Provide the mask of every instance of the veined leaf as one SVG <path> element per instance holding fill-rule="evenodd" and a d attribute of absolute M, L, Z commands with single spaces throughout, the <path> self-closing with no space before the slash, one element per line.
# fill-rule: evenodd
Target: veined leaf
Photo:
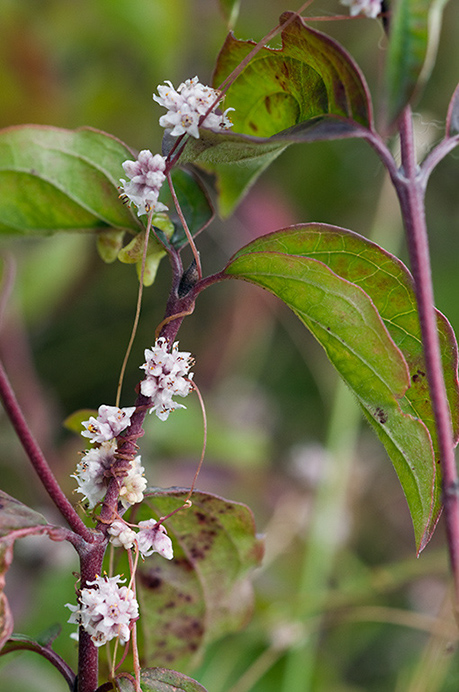
<path fill-rule="evenodd" d="M 113 228 L 137 232 L 143 228 L 131 211 L 120 202 L 118 188 L 124 160 L 133 158 L 132 152 L 121 142 L 108 134 L 91 129 L 67 130 L 52 127 L 27 125 L 9 128 L 0 132 L 0 233 L 27 235 L 48 235 L 58 231 L 74 231 L 93 232 Z"/>
<path fill-rule="evenodd" d="M 231 115 L 235 132 L 263 137 L 268 137 L 292 126 L 318 116 L 334 114 L 355 121 L 366 127 L 370 127 L 372 119 L 368 90 L 360 70 L 348 53 L 335 41 L 325 34 L 307 26 L 297 15 L 282 32 L 282 47 L 278 49 L 263 47 L 252 59 L 228 90 L 224 106 L 236 108 Z M 253 49 L 256 44 L 252 41 L 242 41 L 229 34 L 218 57 L 212 84 L 217 88 Z M 285 12 L 280 19 L 280 23 L 286 22 L 295 13 Z"/>
<path fill-rule="evenodd" d="M 210 132 L 201 128 L 199 140 L 189 140 L 179 161 L 195 163 L 216 175 L 219 194 L 219 208 L 222 215 L 227 216 L 250 186 L 261 173 L 291 142 L 359 136 L 372 127 L 371 105 L 367 86 L 358 67 L 342 47 L 328 36 L 308 27 L 298 15 L 282 32 L 282 47 L 278 49 L 263 47 L 249 63 L 228 90 L 224 107 L 236 108 L 230 115 L 234 125 L 232 134 Z M 255 42 L 238 40 L 230 33 L 218 57 L 213 79 L 214 86 L 218 87 L 253 49 Z M 286 11 L 281 17 L 280 22 L 286 22 L 294 14 Z"/>
<path fill-rule="evenodd" d="M 192 507 L 178 512 L 167 520 L 166 525 L 174 546 L 174 560 L 168 561 L 155 554 L 139 567 L 138 595 L 143 615 L 139 623 L 142 629 L 144 661 L 185 668 L 197 663 L 205 646 L 214 639 L 243 626 L 251 613 L 252 597 L 247 573 L 259 564 L 263 553 L 262 544 L 255 536 L 253 517 L 247 506 L 206 493 L 194 492 L 192 498 Z M 165 516 L 182 505 L 187 493 L 178 489 L 152 490 L 145 493 L 150 509 L 143 503 L 135 520 L 151 518 L 151 509 L 157 517 Z"/>
<path fill-rule="evenodd" d="M 435 61 L 441 25 L 442 12 L 447 0 L 398 0 L 390 5 L 395 8 L 390 20 L 389 44 L 387 56 L 386 71 L 387 106 L 389 123 L 394 122 L 408 103 L 416 96 L 420 88 L 429 77 Z"/>
<path fill-rule="evenodd" d="M 183 674 L 176 671 L 163 668 L 148 668 L 142 670 L 140 675 L 142 691 L 145 692 L 206 692 L 205 688 L 196 681 Z M 116 679 L 116 684 L 119 692 L 135 692 L 135 684 L 128 679 L 124 677 Z"/>
<path fill-rule="evenodd" d="M 262 286 L 279 296 L 300 318 L 321 343 L 333 364 L 357 397 L 368 419 L 385 445 L 405 493 L 412 518 L 418 552 L 424 548 L 432 534 L 441 511 L 441 477 L 437 439 L 427 384 L 419 324 L 411 276 L 402 263 L 377 245 L 350 231 L 322 224 L 307 224 L 284 229 L 255 240 L 236 254 L 224 272 Z M 458 437 L 459 392 L 457 378 L 457 346 L 449 322 L 438 312 L 438 324 L 448 393 L 456 442 Z"/>

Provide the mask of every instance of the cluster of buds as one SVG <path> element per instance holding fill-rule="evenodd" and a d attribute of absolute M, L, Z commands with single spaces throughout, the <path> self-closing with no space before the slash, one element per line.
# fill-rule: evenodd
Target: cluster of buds
<path fill-rule="evenodd" d="M 169 560 L 173 558 L 173 551 L 172 542 L 168 535 L 164 526 L 153 519 L 149 519 L 138 523 L 139 532 L 132 530 L 123 520 L 115 520 L 109 528 L 110 540 L 115 547 L 122 547 L 128 550 L 136 545 L 143 559 L 157 552 L 163 557 Z"/>
<path fill-rule="evenodd" d="M 82 424 L 85 429 L 81 434 L 96 445 L 84 454 L 77 466 L 76 473 L 72 475 L 78 482 L 77 492 L 81 493 L 88 504 L 89 509 L 93 509 L 104 498 L 116 459 L 117 445 L 116 437 L 122 433 L 130 424 L 131 417 L 136 407 L 122 408 L 103 405 L 98 408 L 98 418 L 91 417 Z M 125 508 L 142 501 L 143 493 L 147 486 L 147 481 L 144 475 L 144 469 L 141 464 L 141 459 L 139 455 L 131 461 L 126 474 L 119 479 L 120 487 L 120 500 Z"/>
<path fill-rule="evenodd" d="M 183 397 L 187 396 L 193 388 L 192 382 L 193 374 L 189 372 L 194 362 L 189 352 L 179 352 L 178 347 L 178 342 L 174 343 L 171 351 L 167 351 L 167 340 L 159 337 L 151 349 L 145 349 L 145 363 L 140 367 L 145 370 L 146 377 L 141 383 L 140 389 L 142 394 L 151 399 L 150 413 L 154 410 L 159 420 L 166 420 L 171 412 L 178 408 L 186 408 L 181 404 L 175 402 L 172 397 L 176 395 Z"/>
<path fill-rule="evenodd" d="M 80 591 L 78 606 L 66 605 L 73 611 L 68 622 L 78 624 L 88 633 L 96 647 L 118 637 L 122 645 L 129 640 L 131 627 L 138 616 L 138 605 L 133 591 L 125 586 L 119 586 L 122 577 L 97 577 Z M 82 423 L 84 429 L 82 433 L 94 446 L 83 455 L 73 476 L 78 482 L 77 492 L 81 493 L 91 509 L 104 499 L 117 459 L 117 439 L 129 426 L 135 407 L 121 409 L 117 407 L 101 405 L 97 415 Z M 221 96 L 218 91 L 201 84 L 197 77 L 182 83 L 176 91 L 170 82 L 158 87 L 159 96 L 152 97 L 169 111 L 159 120 L 162 126 L 171 129 L 171 135 L 189 134 L 199 139 L 199 126 L 215 129 L 228 129 L 232 124 L 227 115 L 229 109 L 222 114 L 215 112 Z M 167 340 L 159 338 L 151 349 L 145 350 L 145 362 L 141 367 L 146 373 L 140 387 L 141 394 L 150 399 L 150 412 L 155 411 L 159 419 L 166 420 L 172 410 L 185 407 L 173 400 L 173 396 L 185 397 L 193 388 L 191 368 L 193 363 L 190 353 L 178 351 L 176 342 L 169 353 Z M 148 150 L 142 150 L 135 161 L 128 160 L 122 164 L 129 181 L 121 178 L 121 197 L 136 207 L 138 216 L 167 211 L 167 207 L 158 201 L 161 188 L 166 176 L 166 159 L 158 154 L 154 155 Z M 119 517 L 108 528 L 111 544 L 128 550 L 135 547 L 143 559 L 157 552 L 168 560 L 173 558 L 172 543 L 163 525 L 154 519 L 139 522 L 136 531 Z M 140 457 L 136 456 L 131 462 L 124 476 L 117 476 L 120 488 L 119 499 L 125 509 L 143 500 L 143 493 L 147 485 Z"/>
<path fill-rule="evenodd" d="M 120 179 L 121 184 L 120 188 L 122 196 L 137 207 L 137 215 L 139 216 L 150 213 L 152 210 L 156 213 L 167 211 L 168 207 L 158 201 L 160 190 L 165 179 L 166 161 L 164 157 L 159 154 L 154 155 L 148 150 L 142 150 L 135 161 L 127 160 L 122 165 L 125 172 L 129 179 L 128 183 L 124 179 Z"/>
<path fill-rule="evenodd" d="M 128 642 L 130 637 L 130 630 L 139 613 L 139 607 L 133 591 L 127 587 L 117 585 L 123 581 L 119 575 L 111 578 L 96 576 L 96 580 L 88 582 L 88 586 L 93 588 L 83 588 L 80 593 L 78 606 L 74 606 L 70 604 L 65 604 L 72 612 L 68 622 L 78 624 L 90 635 L 94 644 L 99 647 L 111 640 L 118 637 L 122 645 Z"/>
<path fill-rule="evenodd" d="M 159 123 L 162 127 L 170 129 L 172 137 L 187 134 L 199 139 L 199 126 L 214 130 L 228 130 L 232 125 L 227 113 L 235 109 L 229 108 L 222 114 L 216 113 L 215 110 L 222 99 L 220 92 L 199 82 L 197 76 L 184 82 L 176 90 L 169 80 L 163 85 L 158 86 L 159 96 L 153 94 L 153 99 L 159 104 L 167 109 L 167 113 L 160 118 Z"/>

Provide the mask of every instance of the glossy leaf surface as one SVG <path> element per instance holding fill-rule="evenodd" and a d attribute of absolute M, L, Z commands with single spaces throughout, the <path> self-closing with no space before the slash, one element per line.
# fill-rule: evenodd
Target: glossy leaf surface
<path fill-rule="evenodd" d="M 182 510 L 168 519 L 165 524 L 173 542 L 174 560 L 168 561 L 158 555 L 151 556 L 139 567 L 138 596 L 143 616 L 139 622 L 143 635 L 143 653 L 145 661 L 186 668 L 198 661 L 205 645 L 225 633 L 237 630 L 247 621 L 252 609 L 252 595 L 247 573 L 259 564 L 263 553 L 262 543 L 256 538 L 252 513 L 246 506 L 207 493 L 195 492 L 192 497 L 192 507 Z M 182 505 L 186 495 L 185 491 L 171 489 L 146 492 L 147 503 L 142 504 L 136 520 L 149 518 L 165 516 Z"/>
<path fill-rule="evenodd" d="M 268 165 L 293 141 L 307 141 L 347 136 L 361 136 L 361 130 L 371 127 L 372 118 L 367 86 L 356 64 L 340 45 L 324 34 L 308 27 L 300 17 L 296 16 L 282 32 L 282 45 L 280 49 L 262 48 L 249 63 L 228 90 L 223 107 L 236 108 L 229 114 L 234 124 L 231 134 L 207 132 L 201 129 L 201 139 L 188 142 L 180 161 L 194 162 L 216 174 L 220 198 L 220 211 L 224 216 L 229 214 L 247 189 Z M 251 51 L 256 43 L 252 41 L 237 40 L 231 33 L 227 38 L 217 60 L 213 81 L 215 87 L 219 86 Z M 281 23 L 293 17 L 293 13 L 287 12 L 281 16 Z M 246 140 L 237 134 L 253 137 Z"/>
<path fill-rule="evenodd" d="M 410 274 L 401 262 L 375 244 L 352 232 L 321 224 L 309 224 L 285 229 L 258 239 L 238 252 L 226 268 L 226 274 L 253 282 L 275 293 L 295 312 L 321 343 L 333 364 L 357 397 L 367 417 L 385 446 L 397 472 L 410 508 L 418 550 L 422 550 L 432 535 L 441 510 L 441 483 L 436 436 L 425 371 L 416 306 Z M 458 437 L 459 396 L 457 378 L 457 345 L 448 321 L 439 312 L 438 323 L 456 442 Z"/>
<path fill-rule="evenodd" d="M 399 0 L 392 4 L 394 11 L 390 18 L 390 33 L 386 67 L 386 79 L 389 123 L 395 121 L 405 106 L 410 103 L 430 74 L 435 60 L 441 25 L 442 12 L 447 0 Z"/>
<path fill-rule="evenodd" d="M 196 681 L 179 672 L 163 668 L 148 668 L 141 671 L 141 682 L 142 692 L 206 692 L 205 688 Z M 119 692 L 135 692 L 135 686 L 133 682 L 126 678 L 117 678 L 116 683 Z"/>
<path fill-rule="evenodd" d="M 139 232 L 141 226 L 134 215 L 119 200 L 119 178 L 123 176 L 122 162 L 133 158 L 133 154 L 122 142 L 107 134 L 92 129 L 66 130 L 52 127 L 27 125 L 9 128 L 0 132 L 0 233 L 27 235 L 48 235 L 58 231 L 70 231 L 91 232 L 112 228 Z"/>

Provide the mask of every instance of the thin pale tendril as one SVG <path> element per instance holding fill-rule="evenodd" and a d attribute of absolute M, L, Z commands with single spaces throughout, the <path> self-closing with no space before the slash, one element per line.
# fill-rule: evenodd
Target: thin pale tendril
<path fill-rule="evenodd" d="M 221 99 L 231 85 L 242 72 L 256 54 L 257 55 L 264 46 L 281 31 L 285 30 L 289 24 L 293 22 L 295 18 L 301 14 L 315 0 L 307 0 L 301 7 L 292 14 L 292 16 L 283 23 L 278 25 L 262 38 L 257 44 L 241 62 L 235 70 L 233 70 L 217 89 L 220 93 L 219 97 L 209 110 L 209 113 Z M 209 114 L 206 112 L 205 117 Z"/>
<path fill-rule="evenodd" d="M 164 517 L 161 517 L 157 523 L 159 525 L 177 513 L 185 508 L 188 508 L 192 506 L 191 497 L 195 487 L 197 479 L 201 470 L 205 455 L 207 443 L 207 419 L 205 406 L 203 398 L 199 389 L 195 382 L 191 383 L 197 395 L 199 400 L 203 417 L 203 444 L 201 456 L 189 491 L 182 505 Z"/>
<path fill-rule="evenodd" d="M 155 339 L 157 340 L 164 326 L 165 326 L 172 321 L 192 314 L 194 310 L 194 305 L 187 311 L 185 311 L 171 315 L 160 322 L 155 331 Z"/>
<path fill-rule="evenodd" d="M 128 360 L 131 352 L 139 321 L 143 291 L 143 285 L 148 245 L 149 238 L 154 210 L 153 209 L 149 212 L 147 227 L 146 227 L 141 269 L 137 301 L 135 316 L 130 338 L 126 351 L 121 369 L 117 388 L 116 401 L 115 405 L 119 407 L 122 386 L 127 365 Z"/>
<path fill-rule="evenodd" d="M 140 681 L 140 671 L 141 673 L 140 661 L 138 651 L 137 638 L 136 621 L 134 621 L 131 631 L 133 658 L 133 663 L 135 679 L 135 692 L 141 692 Z M 138 547 L 136 544 L 135 561 L 133 562 L 131 550 L 128 550 L 129 569 L 131 573 L 131 577 L 128 588 L 133 590 L 135 596 L 135 575 L 137 567 L 139 555 Z"/>
<path fill-rule="evenodd" d="M 192 235 L 188 227 L 187 223 L 180 206 L 178 199 L 176 195 L 171 176 L 170 171 L 169 171 L 166 176 L 175 206 L 189 243 L 195 260 L 199 279 L 203 278 L 202 277 L 202 271 L 199 253 L 194 242 Z"/>
<path fill-rule="evenodd" d="M 284 30 L 290 23 L 294 21 L 295 17 L 300 15 L 315 0 L 307 0 L 299 9 L 292 14 L 292 16 L 283 23 L 278 25 L 262 38 L 252 50 L 227 77 L 217 89 L 219 93 L 218 96 L 210 106 L 206 113 L 200 117 L 199 125 L 202 125 L 209 114 L 213 111 L 224 96 L 230 87 L 252 59 L 273 38 L 280 32 Z M 178 161 L 189 138 L 186 134 L 182 134 L 177 140 L 168 155 L 169 169 Z"/>

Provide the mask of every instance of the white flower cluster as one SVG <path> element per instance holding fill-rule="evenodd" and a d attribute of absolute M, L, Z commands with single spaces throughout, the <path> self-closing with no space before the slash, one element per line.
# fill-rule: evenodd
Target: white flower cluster
<path fill-rule="evenodd" d="M 128 526 L 123 521 L 115 520 L 108 530 L 111 537 L 110 541 L 116 547 L 122 547 L 126 549 L 132 548 L 136 542 L 142 558 L 147 557 L 156 552 L 170 561 L 173 557 L 173 551 L 172 542 L 168 535 L 164 526 L 153 519 L 139 522 L 138 526 L 140 530 L 137 533 Z"/>
<path fill-rule="evenodd" d="M 149 214 L 152 210 L 157 213 L 167 211 L 168 207 L 158 201 L 159 193 L 162 185 L 165 179 L 166 159 L 159 154 L 154 155 L 148 150 L 142 150 L 135 161 L 127 160 L 122 165 L 125 172 L 130 180 L 127 183 L 124 179 L 120 179 L 122 193 L 121 197 L 125 197 L 138 208 L 137 215 Z"/>
<path fill-rule="evenodd" d="M 114 638 L 119 637 L 122 646 L 130 639 L 130 627 L 134 620 L 138 618 L 139 612 L 139 607 L 133 591 L 125 586 L 118 586 L 119 582 L 124 582 L 119 575 L 111 578 L 97 576 L 95 580 L 87 584 L 95 588 L 85 588 L 81 590 L 78 607 L 67 603 L 66 605 L 72 612 L 68 621 L 82 626 L 89 635 L 96 646 L 101 646 Z"/>
<path fill-rule="evenodd" d="M 82 436 L 89 438 L 92 443 L 102 443 L 111 440 L 116 437 L 128 427 L 130 423 L 130 419 L 135 410 L 135 407 L 123 408 L 123 409 L 113 406 L 101 405 L 98 410 L 98 415 L 95 419 L 92 415 L 88 421 L 82 422 L 83 427 L 88 428 L 82 432 Z"/>
<path fill-rule="evenodd" d="M 192 381 L 193 373 L 188 373 L 194 362 L 190 353 L 178 351 L 178 342 L 175 342 L 170 353 L 167 349 L 167 339 L 159 338 L 151 349 L 145 349 L 145 355 L 146 363 L 139 367 L 145 370 L 146 377 L 140 384 L 141 393 L 153 401 L 149 412 L 155 411 L 157 416 L 160 420 L 166 420 L 171 412 L 178 408 L 187 408 L 171 399 L 175 395 L 186 397 L 192 389 Z"/>
<path fill-rule="evenodd" d="M 382 12 L 382 0 L 340 0 L 342 5 L 350 7 L 350 16 L 364 15 L 369 18 L 375 18 Z"/>
<path fill-rule="evenodd" d="M 77 465 L 76 473 L 71 475 L 77 480 L 78 485 L 77 492 L 81 493 L 91 509 L 104 499 L 111 476 L 111 469 L 116 460 L 117 443 L 114 438 L 129 426 L 135 407 L 120 409 L 116 407 L 103 405 L 99 407 L 97 418 L 92 417 L 81 424 L 87 429 L 81 434 L 97 445 L 85 453 Z M 137 456 L 131 462 L 126 476 L 119 478 L 120 488 L 120 500 L 122 504 L 126 508 L 143 500 L 143 492 L 147 486 L 147 481 L 144 475 L 144 468 L 141 464 L 141 457 Z"/>
<path fill-rule="evenodd" d="M 177 136 L 187 133 L 199 139 L 199 120 L 214 106 L 200 126 L 213 130 L 228 129 L 233 125 L 227 114 L 234 108 L 229 108 L 222 114 L 218 114 L 214 111 L 218 106 L 219 92 L 208 86 L 201 84 L 197 76 L 184 82 L 176 90 L 169 80 L 163 85 L 158 86 L 159 96 L 153 95 L 155 101 L 167 109 L 167 113 L 160 118 L 159 123 L 162 127 L 171 129 L 171 135 Z"/>

